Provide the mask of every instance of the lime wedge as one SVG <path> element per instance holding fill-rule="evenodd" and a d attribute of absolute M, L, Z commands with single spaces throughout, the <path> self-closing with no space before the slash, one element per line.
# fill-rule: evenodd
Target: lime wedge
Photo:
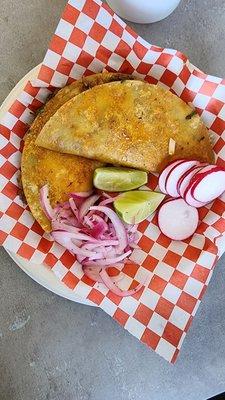
<path fill-rule="evenodd" d="M 143 171 L 133 169 L 112 167 L 104 167 L 102 168 L 97 168 L 94 173 L 93 183 L 96 188 L 106 191 L 115 192 L 126 191 L 138 188 L 143 185 L 147 183 L 147 173 Z"/>
<path fill-rule="evenodd" d="M 162 201 L 166 195 L 157 192 L 149 191 L 130 191 L 132 192 L 127 192 L 120 195 L 117 198 L 114 202 L 114 206 L 117 213 L 123 221 L 129 224 L 137 224 L 141 222 L 151 215 L 157 208 Z"/>

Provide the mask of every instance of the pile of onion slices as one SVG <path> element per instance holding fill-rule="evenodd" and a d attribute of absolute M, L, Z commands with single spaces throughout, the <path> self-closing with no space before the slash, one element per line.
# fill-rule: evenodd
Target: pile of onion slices
<path fill-rule="evenodd" d="M 124 224 L 112 208 L 112 203 L 116 198 L 104 193 L 98 194 L 93 194 L 93 192 L 71 193 L 71 196 L 67 202 L 58 204 L 53 209 L 50 203 L 48 190 L 48 186 L 46 185 L 40 189 L 40 201 L 44 212 L 46 216 L 51 222 L 52 229 L 51 235 L 56 242 L 63 246 L 73 254 L 76 255 L 77 261 L 82 265 L 83 273 L 96 282 L 104 283 L 108 289 L 117 295 L 123 297 L 132 295 L 138 292 L 144 286 L 140 284 L 134 289 L 125 291 L 120 289 L 116 284 L 115 280 L 109 276 L 107 269 L 112 266 L 121 269 L 128 259 L 132 252 L 133 248 L 137 247 L 138 236 L 137 231 L 137 226 Z"/>

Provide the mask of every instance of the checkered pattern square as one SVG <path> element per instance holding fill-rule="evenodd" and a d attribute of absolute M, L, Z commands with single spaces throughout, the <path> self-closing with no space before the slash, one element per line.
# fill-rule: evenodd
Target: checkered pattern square
<path fill-rule="evenodd" d="M 156 217 L 142 222 L 138 228 L 140 233 L 139 248 L 134 250 L 130 264 L 125 264 L 121 271 L 123 278 L 120 283 L 122 290 L 134 287 L 140 282 L 145 282 L 145 288 L 131 297 L 121 298 L 110 292 L 104 285 L 95 283 L 83 275 L 81 266 L 71 254 L 62 247 L 53 242 L 50 236 L 44 233 L 20 198 L 18 181 L 21 155 L 24 134 L 33 120 L 35 111 L 42 105 L 55 87 L 61 87 L 85 75 L 98 72 L 103 69 L 130 73 L 151 83 L 161 85 L 170 90 L 186 102 L 195 106 L 212 135 L 218 165 L 225 166 L 225 80 L 205 74 L 193 66 L 181 52 L 171 49 L 165 49 L 149 44 L 139 36 L 128 26 L 104 3 L 99 0 L 69 0 L 53 36 L 35 83 L 29 82 L 0 122 L 0 243 L 6 248 L 33 262 L 47 264 L 61 281 L 76 292 L 79 296 L 90 300 L 100 307 L 132 334 L 170 362 L 175 362 L 184 339 L 212 275 L 213 268 L 219 256 L 216 240 L 225 233 L 224 198 L 218 199 L 212 204 L 200 210 L 201 223 L 192 238 L 182 242 L 175 242 L 165 237 L 158 229 Z M 153 190 L 157 187 L 157 177 L 153 175 L 148 183 Z"/>

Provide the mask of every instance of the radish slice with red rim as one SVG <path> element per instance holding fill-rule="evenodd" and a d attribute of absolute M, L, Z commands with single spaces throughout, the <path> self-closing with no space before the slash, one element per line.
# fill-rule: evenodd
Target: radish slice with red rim
<path fill-rule="evenodd" d="M 174 199 L 170 197 L 167 197 L 161 204 L 160 206 L 170 201 L 173 201 Z"/>
<path fill-rule="evenodd" d="M 159 177 L 159 181 L 158 182 L 159 188 L 162 193 L 167 194 L 165 184 L 166 184 L 166 180 L 168 175 L 173 168 L 177 165 L 181 163 L 186 160 L 181 159 L 183 160 L 177 160 L 172 162 L 166 166 L 166 167 L 161 173 Z"/>
<path fill-rule="evenodd" d="M 217 166 L 212 166 L 211 170 L 209 167 L 204 168 L 198 173 L 194 176 L 192 185 L 191 190 L 192 195 L 196 201 L 205 202 L 209 203 L 219 197 L 225 190 L 225 170 Z"/>
<path fill-rule="evenodd" d="M 192 186 L 193 185 L 189 184 L 185 191 L 183 198 L 187 203 L 188 204 L 193 207 L 199 208 L 204 206 L 209 203 L 206 202 L 204 203 L 202 202 L 200 202 L 195 199 L 194 198 L 192 194 Z"/>
<path fill-rule="evenodd" d="M 200 166 L 195 166 L 193 167 L 189 170 L 183 175 L 181 177 L 178 182 L 177 187 L 178 192 L 179 192 L 181 197 L 183 197 L 186 189 L 188 186 L 191 180 L 195 175 L 197 172 L 201 171 L 201 169 L 207 164 L 203 164 Z"/>
<path fill-rule="evenodd" d="M 160 208 L 158 214 L 158 223 L 159 227 L 163 234 L 173 240 L 184 240 L 188 238 L 193 235 L 197 228 L 199 220 L 198 212 L 196 208 L 192 207 L 185 202 L 184 199 L 178 198 L 180 199 L 173 199 L 173 200 L 163 204 Z"/>
<path fill-rule="evenodd" d="M 199 162 L 195 160 L 186 160 L 174 166 L 167 175 L 165 186 L 166 192 L 172 197 L 177 198 L 175 197 L 180 197 L 180 195 L 178 191 L 178 182 L 181 176 L 193 167 L 199 165 Z"/>

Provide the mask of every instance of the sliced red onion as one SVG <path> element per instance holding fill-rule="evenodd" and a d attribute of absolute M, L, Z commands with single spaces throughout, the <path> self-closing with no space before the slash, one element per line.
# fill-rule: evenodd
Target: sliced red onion
<path fill-rule="evenodd" d="M 96 282 L 103 283 L 102 279 L 99 274 L 99 272 L 101 269 L 101 267 L 97 268 L 93 268 L 85 266 L 82 267 L 82 268 L 85 275 L 89 278 Z"/>
<path fill-rule="evenodd" d="M 64 218 L 65 219 L 70 218 L 71 216 L 71 210 L 64 210 L 62 209 L 57 212 L 57 217 L 60 219 Z"/>
<path fill-rule="evenodd" d="M 79 255 L 77 256 L 82 256 L 90 258 L 91 257 L 98 258 L 99 256 L 99 254 L 95 252 L 91 251 L 85 249 L 84 246 L 80 247 L 78 247 L 75 243 L 74 239 L 71 240 L 74 246 L 73 245 L 73 250 L 74 254 Z"/>
<path fill-rule="evenodd" d="M 106 198 L 112 198 L 112 196 L 105 192 L 102 192 L 102 196 Z"/>
<path fill-rule="evenodd" d="M 112 203 L 116 200 L 118 196 L 114 197 L 116 198 L 108 198 L 104 200 L 102 200 L 99 204 L 99 206 L 104 206 Z"/>
<path fill-rule="evenodd" d="M 89 190 L 91 191 L 81 192 L 77 192 L 71 193 L 71 196 L 74 198 L 86 198 L 91 196 L 93 192 L 93 190 Z"/>
<path fill-rule="evenodd" d="M 77 219 L 78 217 L 78 209 L 73 198 L 69 198 L 69 204 L 72 211 L 76 217 Z"/>
<path fill-rule="evenodd" d="M 74 227 L 76 226 L 69 225 L 60 221 L 54 220 L 52 222 L 52 226 L 53 230 L 63 230 L 67 232 L 73 233 L 77 233 L 80 232 L 80 228 Z"/>
<path fill-rule="evenodd" d="M 91 261 L 89 262 L 93 261 L 100 260 L 104 258 L 104 256 L 103 252 L 96 252 L 96 254 L 89 257 L 87 258 Z"/>
<path fill-rule="evenodd" d="M 121 271 L 124 266 L 124 262 L 119 262 L 121 263 L 117 263 L 112 266 L 115 267 L 120 271 Z"/>
<path fill-rule="evenodd" d="M 92 206 L 96 203 L 100 196 L 98 195 L 94 195 L 89 197 L 84 201 L 79 210 L 78 217 L 80 221 L 82 221 L 84 217 L 89 211 L 91 207 Z"/>
<path fill-rule="evenodd" d="M 125 249 L 125 252 L 127 252 L 131 250 L 129 245 L 127 245 Z"/>
<path fill-rule="evenodd" d="M 103 283 L 103 282 L 102 278 L 101 278 L 99 273 L 101 269 L 101 267 L 97 268 L 93 268 L 84 266 L 82 268 L 85 275 L 90 279 L 94 281 L 99 283 Z M 124 277 L 119 274 L 119 275 L 111 277 L 111 280 L 115 283 L 121 281 Z"/>
<path fill-rule="evenodd" d="M 56 215 L 56 217 L 58 220 L 71 218 L 72 216 L 74 217 L 74 215 L 72 215 L 72 214 L 71 210 L 68 210 L 62 209 L 58 211 Z"/>
<path fill-rule="evenodd" d="M 135 288 L 130 290 L 124 291 L 118 288 L 111 278 L 108 274 L 106 270 L 107 269 L 101 269 L 99 273 L 100 276 L 103 282 L 107 287 L 110 290 L 115 294 L 121 297 L 124 297 L 131 296 L 136 293 L 141 289 L 144 287 L 142 286 L 144 285 L 140 284 Z"/>
<path fill-rule="evenodd" d="M 85 234 L 78 232 L 72 233 L 65 231 L 57 230 L 55 230 L 50 233 L 53 234 L 56 232 L 61 232 L 65 235 L 64 236 L 72 240 L 76 241 L 76 240 L 92 242 L 92 243 L 96 243 L 97 241 L 96 239 L 89 236 Z"/>
<path fill-rule="evenodd" d="M 97 241 L 94 243 L 89 243 L 85 244 L 86 247 L 91 250 L 94 249 L 96 249 L 97 252 L 97 248 L 101 246 L 105 247 L 112 246 L 110 247 L 115 246 L 119 245 L 118 244 L 118 240 L 105 240 L 101 241 Z"/>
<path fill-rule="evenodd" d="M 63 218 L 59 217 L 58 221 L 64 223 L 68 225 L 73 226 L 78 228 L 80 225 L 78 223 L 76 218 L 74 217 L 76 216 L 70 216 L 66 218 L 61 217 Z"/>
<path fill-rule="evenodd" d="M 54 209 L 55 214 L 55 218 L 52 220 L 57 220 L 57 221 L 66 223 L 66 224 L 78 227 L 79 224 L 77 219 L 71 209 L 69 205 L 69 209 L 64 202 L 62 205 L 58 206 Z M 69 204 L 69 202 L 67 203 Z"/>
<path fill-rule="evenodd" d="M 136 262 L 130 259 L 125 259 L 124 262 L 124 264 L 131 264 L 138 265 Z"/>
<path fill-rule="evenodd" d="M 98 223 L 96 224 L 94 224 L 92 229 L 90 230 L 89 234 L 97 239 L 100 239 L 108 229 L 108 225 L 107 224 L 102 217 L 99 216 L 94 214 L 91 218 L 94 221 Z"/>
<path fill-rule="evenodd" d="M 112 258 L 107 258 L 97 261 L 99 262 L 90 261 L 86 261 L 85 260 L 84 265 L 92 267 L 99 266 L 107 266 L 116 264 L 130 256 L 130 255 L 132 252 L 131 250 L 127 252 L 122 254 L 122 255 Z"/>
<path fill-rule="evenodd" d="M 48 185 L 44 185 L 40 190 L 40 200 L 42 208 L 46 216 L 50 221 L 55 218 L 55 214 L 53 209 L 50 203 L 49 196 L 49 194 Z"/>
<path fill-rule="evenodd" d="M 56 212 L 64 210 L 70 210 L 70 206 L 69 201 L 68 202 L 60 203 L 59 203 L 55 206 L 54 211 Z"/>
<path fill-rule="evenodd" d="M 112 240 L 118 240 L 118 239 L 114 232 L 110 231 L 108 235 L 108 237 Z"/>
<path fill-rule="evenodd" d="M 117 246 L 119 243 L 119 241 L 114 239 L 110 239 L 108 240 L 103 240 L 100 242 L 99 240 L 99 244 L 101 243 L 102 246 Z"/>
<path fill-rule="evenodd" d="M 87 228 L 93 229 L 94 225 L 89 216 L 85 215 L 87 216 L 84 216 L 83 220 L 83 224 L 87 225 L 89 227 Z"/>
<path fill-rule="evenodd" d="M 106 231 L 108 229 L 108 225 L 102 217 L 96 214 L 93 214 L 91 218 L 92 218 L 93 222 L 97 222 L 97 223 L 101 222 L 103 225 Z"/>
<path fill-rule="evenodd" d="M 130 291 L 122 291 L 114 284 L 118 278 L 111 278 L 107 273 L 102 272 L 110 266 L 115 266 L 120 270 L 126 262 L 132 262 L 127 260 L 131 253 L 131 249 L 136 247 L 135 243 L 138 241 L 137 226 L 125 224 L 125 226 L 117 215 L 111 208 L 106 206 L 114 201 L 116 197 L 104 194 L 105 199 L 100 202 L 98 206 L 94 206 L 99 199 L 101 195 L 94 195 L 90 196 L 91 192 L 76 193 L 72 193 L 69 201 L 57 205 L 53 211 L 48 198 L 48 189 L 46 184 L 42 189 L 40 194 L 41 198 L 43 210 L 52 222 L 52 235 L 53 239 L 77 256 L 77 261 L 81 263 L 85 274 L 95 281 L 105 283 L 109 289 L 120 296 L 128 296 L 137 292 L 142 285 Z M 100 277 L 99 273 L 100 269 L 104 279 Z"/>
<path fill-rule="evenodd" d="M 79 246 L 83 243 L 81 242 L 83 241 L 74 239 L 74 234 L 62 231 L 55 231 L 57 230 L 53 231 L 52 230 L 51 234 L 54 240 L 58 243 L 63 246 L 70 251 L 74 253 L 74 246 Z M 73 239 L 74 242 L 72 242 L 72 237 Z"/>
<path fill-rule="evenodd" d="M 76 256 L 78 262 L 81 264 L 82 264 L 82 263 L 86 258 L 87 260 L 87 257 L 79 255 Z"/>
<path fill-rule="evenodd" d="M 110 232 L 112 233 L 112 235 L 116 236 L 116 232 L 114 226 L 110 221 L 108 224 Z"/>
<path fill-rule="evenodd" d="M 135 243 L 129 243 L 130 248 L 135 249 L 140 249 L 140 247 Z"/>
<path fill-rule="evenodd" d="M 93 248 L 91 243 L 87 243 L 82 246 L 82 248 L 89 250 L 95 250 L 96 253 L 98 253 L 98 257 L 89 257 L 87 260 L 87 261 L 96 260 L 94 259 L 103 260 L 110 257 L 114 259 L 117 255 L 115 250 L 115 246 L 104 246 L 100 245 L 97 247 Z"/>
<path fill-rule="evenodd" d="M 96 246 L 96 251 L 99 252 L 104 252 L 104 255 L 106 252 L 106 248 L 108 251 L 109 247 L 111 250 L 112 246 L 107 246 L 105 247 L 101 245 L 97 247 Z M 103 256 L 105 257 L 105 255 Z"/>
<path fill-rule="evenodd" d="M 108 208 L 104 206 L 94 206 L 89 209 L 95 211 L 99 211 L 103 213 L 107 216 L 108 216 L 112 223 L 115 230 L 116 235 L 119 241 L 119 244 L 117 248 L 117 251 L 119 254 L 123 252 L 126 247 L 128 243 L 127 233 L 125 228 L 122 222 L 115 212 L 109 208 Z"/>
<path fill-rule="evenodd" d="M 105 258 L 111 258 L 111 259 L 116 257 L 117 255 L 115 249 L 115 247 L 110 247 L 112 246 L 108 247 L 107 246 L 105 253 Z"/>
<path fill-rule="evenodd" d="M 71 198 L 73 198 L 74 201 L 78 209 L 80 209 L 81 206 L 84 202 L 88 198 L 92 195 L 92 191 L 88 191 L 90 192 L 82 192 L 72 193 L 70 194 Z"/>
<path fill-rule="evenodd" d="M 133 225 L 127 224 L 127 229 L 129 233 L 136 233 L 137 231 L 137 229 L 138 225 L 136 224 Z"/>

